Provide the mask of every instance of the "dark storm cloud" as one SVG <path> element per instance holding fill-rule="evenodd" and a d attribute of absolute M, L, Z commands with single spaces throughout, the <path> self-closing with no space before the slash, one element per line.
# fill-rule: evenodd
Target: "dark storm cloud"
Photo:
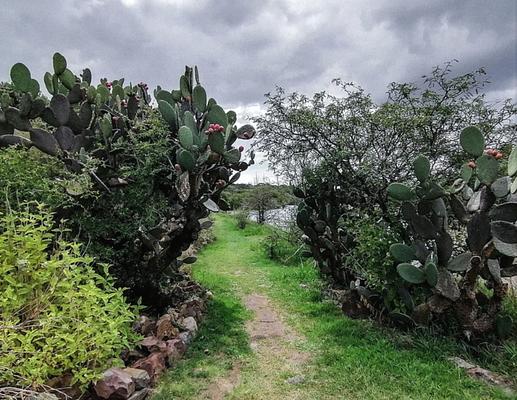
<path fill-rule="evenodd" d="M 168 88 L 177 87 L 177 78 L 186 64 L 199 64 L 204 85 L 222 103 L 235 106 L 261 102 L 264 94 L 279 84 L 287 88 L 309 93 L 327 88 L 331 79 L 335 77 L 356 81 L 381 100 L 389 81 L 414 80 L 437 64 L 455 58 L 461 61 L 456 71 L 463 72 L 486 66 L 493 83 L 489 88 L 502 94 L 514 96 L 516 82 L 516 4 L 515 0 L 457 1 L 442 0 L 428 1 L 316 1 L 164 0 L 71 0 L 55 1 L 3 0 L 0 22 L 0 79 L 7 79 L 10 66 L 17 61 L 25 62 L 39 79 L 51 66 L 51 54 L 57 50 L 66 55 L 72 68 L 77 72 L 84 66 L 91 67 L 97 79 L 104 76 L 115 78 L 122 74 L 134 82 L 142 80 Z"/>

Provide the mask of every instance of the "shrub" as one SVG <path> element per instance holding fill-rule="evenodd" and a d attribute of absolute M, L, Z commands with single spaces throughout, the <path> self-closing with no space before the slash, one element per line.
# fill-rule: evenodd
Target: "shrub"
<path fill-rule="evenodd" d="M 393 245 L 390 250 L 397 263 L 397 272 L 404 280 L 407 293 L 406 297 L 410 298 L 414 288 L 425 293 L 425 298 L 414 301 L 409 309 L 412 319 L 419 324 L 426 324 L 431 320 L 438 320 L 447 324 L 452 320 L 466 337 L 481 336 L 495 331 L 501 337 L 507 337 L 512 329 L 512 317 L 500 313 L 509 288 L 502 278 L 517 275 L 514 260 L 517 255 L 517 206 L 514 195 L 517 190 L 517 180 L 511 178 L 517 174 L 517 146 L 503 163 L 499 162 L 505 156 L 500 151 L 485 148 L 485 138 L 477 127 L 468 127 L 461 131 L 460 141 L 463 151 L 476 159 L 464 164 L 461 169 L 460 177 L 449 187 L 442 187 L 432 172 L 429 159 L 421 155 L 413 161 L 413 170 L 418 182 L 414 185 L 393 182 L 387 189 L 391 199 L 400 203 L 400 216 L 407 226 L 404 242 Z M 466 251 L 454 257 L 454 241 L 449 232 L 449 214 L 466 227 Z M 410 317 L 397 314 L 395 318 L 410 321 Z"/>
<path fill-rule="evenodd" d="M 234 214 L 235 218 L 237 221 L 237 225 L 239 229 L 244 229 L 246 226 L 250 221 L 248 217 L 248 212 L 247 212 L 243 210 L 239 210 Z"/>
<path fill-rule="evenodd" d="M 299 265 L 299 263 L 303 263 L 305 251 L 302 250 L 306 247 L 300 239 L 300 234 L 298 229 L 294 223 L 290 223 L 284 228 L 272 227 L 268 227 L 269 233 L 262 242 L 262 246 L 264 249 L 268 258 L 275 260 L 287 265 Z"/>
<path fill-rule="evenodd" d="M 346 221 L 348 230 L 354 237 L 355 245 L 351 249 L 346 259 L 347 267 L 353 271 L 360 277 L 368 282 L 369 287 L 380 292 L 391 279 L 390 272 L 393 268 L 393 260 L 389 253 L 390 246 L 400 240 L 400 236 L 395 232 L 379 217 L 363 215 Z"/>
<path fill-rule="evenodd" d="M 91 258 L 82 256 L 80 244 L 64 241 L 60 232 L 53 229 L 52 215 L 39 206 L 34 214 L 26 211 L 10 212 L 0 217 L 0 294 L 0 384 L 41 385 L 50 378 L 67 373 L 72 373 L 74 384 L 86 385 L 112 364 L 122 350 L 128 348 L 138 339 L 132 328 L 137 310 L 126 303 L 121 288 L 116 290 L 104 264 L 103 274 L 94 271 Z"/>
<path fill-rule="evenodd" d="M 0 184 L 2 200 L 0 204 L 0 211 L 7 198 L 9 204 L 14 208 L 20 203 L 35 201 L 46 204 L 52 209 L 61 208 L 69 208 L 76 204 L 76 200 L 66 192 L 66 188 L 73 182 L 84 180 L 81 176 L 74 176 L 65 169 L 63 163 L 57 159 L 46 155 L 36 150 L 30 150 L 19 148 L 5 148 L 0 150 Z M 89 179 L 84 183 L 88 189 Z"/>

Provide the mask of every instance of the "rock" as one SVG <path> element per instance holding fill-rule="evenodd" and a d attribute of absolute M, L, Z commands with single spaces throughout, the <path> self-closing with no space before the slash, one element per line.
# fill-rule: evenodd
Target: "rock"
<path fill-rule="evenodd" d="M 138 369 L 129 367 L 122 370 L 125 372 L 130 376 L 135 384 L 136 389 L 140 389 L 148 387 L 150 383 L 150 377 L 147 371 L 142 369 Z"/>
<path fill-rule="evenodd" d="M 185 342 L 180 338 L 176 338 L 166 342 L 168 347 L 172 346 L 178 351 L 181 356 L 186 353 L 187 347 L 187 346 Z"/>
<path fill-rule="evenodd" d="M 196 320 L 192 317 L 188 317 L 183 319 L 182 324 L 184 327 L 194 335 L 197 333 L 198 328 Z"/>
<path fill-rule="evenodd" d="M 144 315 L 142 315 L 137 322 L 134 327 L 135 330 L 145 336 L 149 336 L 153 334 L 156 328 L 156 322 L 148 317 Z"/>
<path fill-rule="evenodd" d="M 450 361 L 454 363 L 458 367 L 464 369 L 471 369 L 476 367 L 476 365 L 470 363 L 465 360 L 460 358 L 461 357 L 450 357 L 449 360 Z"/>
<path fill-rule="evenodd" d="M 112 398 L 121 399 L 128 399 L 135 391 L 135 384 L 132 379 L 131 376 L 119 368 L 111 368 L 104 372 L 102 378 L 94 384 L 94 389 L 97 395 L 98 396 L 104 399 Z"/>
<path fill-rule="evenodd" d="M 66 373 L 64 374 L 53 378 L 46 382 L 47 386 L 58 389 L 63 394 L 71 398 L 79 398 L 83 392 L 83 391 L 77 384 L 73 385 L 72 384 L 73 377 L 71 373 Z"/>
<path fill-rule="evenodd" d="M 156 380 L 163 372 L 166 368 L 164 355 L 160 352 L 156 352 L 151 354 L 147 357 L 139 360 L 130 367 L 144 370 L 149 374 L 151 382 L 152 383 L 156 382 Z"/>
<path fill-rule="evenodd" d="M 419 325 L 424 325 L 424 326 L 429 324 L 431 316 L 430 306 L 426 303 L 422 303 L 414 308 L 413 313 L 412 311 L 411 318 Z"/>
<path fill-rule="evenodd" d="M 146 337 L 139 343 L 141 347 L 145 348 L 148 352 L 153 353 L 151 352 L 163 351 L 165 350 L 166 346 L 165 342 L 161 340 L 154 336 L 148 336 L 150 337 Z"/>
<path fill-rule="evenodd" d="M 177 337 L 187 345 L 192 341 L 193 337 L 193 335 L 191 331 L 184 331 L 186 332 L 181 332 Z"/>
<path fill-rule="evenodd" d="M 186 317 L 195 317 L 196 319 L 200 319 L 205 308 L 204 302 L 198 297 L 194 297 L 181 305 L 179 312 L 181 316 Z"/>
<path fill-rule="evenodd" d="M 443 313 L 446 309 L 450 307 L 451 303 L 451 301 L 444 297 L 440 295 L 435 294 L 429 298 L 428 303 L 430 310 L 434 313 Z"/>
<path fill-rule="evenodd" d="M 453 301 L 459 300 L 460 295 L 460 291 L 458 286 L 455 280 L 453 274 L 443 268 L 439 270 L 437 283 L 435 287 L 436 292 L 444 297 Z"/>
<path fill-rule="evenodd" d="M 142 400 L 146 398 L 150 392 L 151 391 L 147 388 L 146 388 L 144 389 L 143 389 L 134 393 L 128 400 Z"/>
<path fill-rule="evenodd" d="M 482 381 L 486 383 L 500 388 L 509 396 L 515 396 L 515 392 L 512 388 L 512 383 L 510 379 L 468 362 L 458 357 L 451 357 L 447 359 L 454 363 L 457 367 L 465 370 L 468 375 L 478 380 Z"/>
<path fill-rule="evenodd" d="M 178 339 L 173 339 L 166 342 L 167 346 L 167 350 L 165 354 L 164 354 L 167 359 L 169 366 L 173 366 L 179 361 L 186 350 L 186 346 L 182 340 Z"/>
<path fill-rule="evenodd" d="M 304 382 L 305 381 L 305 377 L 302 375 L 298 375 L 291 377 L 286 380 L 287 383 L 290 384 L 300 384 Z"/>
<path fill-rule="evenodd" d="M 368 318 L 370 314 L 368 307 L 362 302 L 360 296 L 356 290 L 348 290 L 343 294 L 341 307 L 344 314 L 351 318 Z"/>
<path fill-rule="evenodd" d="M 143 358 L 147 355 L 146 354 L 140 351 L 136 350 L 132 350 L 124 351 L 121 356 L 122 360 L 124 361 L 126 365 L 129 365 L 133 363 L 139 359 Z"/>
<path fill-rule="evenodd" d="M 175 337 L 179 334 L 179 329 L 173 325 L 173 317 L 169 314 L 165 314 L 157 321 L 156 326 L 156 337 L 161 340 L 171 339 Z"/>

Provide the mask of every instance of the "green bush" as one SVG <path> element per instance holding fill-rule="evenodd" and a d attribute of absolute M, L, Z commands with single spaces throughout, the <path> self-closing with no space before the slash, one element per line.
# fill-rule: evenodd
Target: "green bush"
<path fill-rule="evenodd" d="M 36 201 L 46 204 L 53 209 L 58 207 L 65 208 L 76 203 L 74 198 L 66 192 L 66 187 L 74 182 L 84 182 L 84 176 L 73 176 L 65 169 L 62 161 L 44 154 L 36 150 L 27 150 L 20 148 L 2 148 L 0 152 L 0 184 L 2 200 L 0 202 L 1 211 L 6 198 L 13 209 L 19 203 L 30 201 Z M 89 179 L 83 183 L 87 188 L 90 184 Z"/>
<path fill-rule="evenodd" d="M 237 225 L 239 229 L 244 229 L 246 226 L 250 221 L 248 217 L 248 213 L 247 212 L 243 210 L 238 210 L 234 215 L 237 221 Z"/>
<path fill-rule="evenodd" d="M 73 232 L 80 232 L 79 236 L 83 243 L 87 243 L 87 252 L 95 256 L 96 260 L 111 264 L 110 273 L 115 276 L 118 286 L 128 288 L 126 295 L 133 301 L 146 294 L 137 290 L 150 272 L 145 267 L 145 254 L 148 250 L 139 244 L 142 237 L 142 228 L 149 229 L 158 225 L 161 221 L 169 220 L 174 211 L 167 197 L 167 193 L 160 185 L 168 182 L 168 187 L 172 187 L 174 183 L 167 179 L 167 166 L 171 143 L 164 125 L 155 113 L 150 112 L 151 116 L 140 128 L 139 132 L 129 132 L 126 141 L 117 144 L 118 148 L 131 155 L 119 162 L 119 176 L 131 184 L 112 189 L 110 193 L 102 191 L 93 199 L 80 199 L 84 207 L 69 217 Z"/>
<path fill-rule="evenodd" d="M 369 286 L 373 289 L 381 291 L 388 281 L 388 274 L 395 271 L 392 258 L 389 253 L 390 246 L 400 240 L 400 236 L 378 218 L 371 216 L 363 216 L 347 220 L 349 232 L 353 234 L 355 243 L 346 259 L 347 266 L 359 276 L 363 278 L 367 281 Z"/>
<path fill-rule="evenodd" d="M 275 227 L 268 227 L 269 233 L 261 243 L 261 244 L 269 259 L 275 260 L 287 265 L 298 265 L 303 262 L 302 252 L 304 245 L 299 239 L 300 235 L 299 231 L 295 224 L 290 224 L 285 230 Z"/>
<path fill-rule="evenodd" d="M 37 212 L 31 213 L 26 205 L 26 211 L 9 212 L 0 218 L 0 294 L 0 384 L 35 385 L 42 384 L 50 378 L 67 373 L 72 373 L 74 383 L 84 386 L 98 377 L 101 372 L 113 364 L 122 350 L 130 347 L 138 338 L 131 326 L 136 317 L 137 308 L 130 307 L 126 302 L 121 289 L 114 288 L 113 281 L 108 277 L 106 264 L 102 274 L 93 271 L 91 258 L 82 256 L 80 244 L 62 240 L 62 231 L 53 229 L 53 216 L 38 205 Z"/>

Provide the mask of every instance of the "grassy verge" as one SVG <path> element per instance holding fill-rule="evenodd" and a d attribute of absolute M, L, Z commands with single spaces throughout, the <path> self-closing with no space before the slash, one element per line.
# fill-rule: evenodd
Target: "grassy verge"
<path fill-rule="evenodd" d="M 507 398 L 502 391 L 481 384 L 469 378 L 444 359 L 449 355 L 465 355 L 462 348 L 452 341 L 421 334 L 406 335 L 378 327 L 370 322 L 353 320 L 344 317 L 336 307 L 321 298 L 321 283 L 314 269 L 310 265 L 283 266 L 266 258 L 260 243 L 269 232 L 269 228 L 251 224 L 243 230 L 237 229 L 235 220 L 223 214 L 216 218 L 215 231 L 216 241 L 202 251 L 193 269 L 194 277 L 213 292 L 214 299 L 199 336 L 180 365 L 164 377 L 154 400 L 189 399 L 202 399 L 208 384 L 218 377 L 226 375 L 233 365 L 239 364 L 241 372 L 240 384 L 228 398 L 235 399 L 263 399 L 257 379 L 269 366 L 260 364 L 249 347 L 244 323 L 251 317 L 242 304 L 241 297 L 250 293 L 260 293 L 268 296 L 293 328 L 306 338 L 303 349 L 313 355 L 306 367 L 304 382 L 297 386 L 297 399 L 494 399 Z M 268 383 L 279 386 L 279 392 L 287 390 L 284 379 Z M 286 392 L 277 399 L 294 398 Z M 514 368 L 505 361 L 499 368 Z"/>

